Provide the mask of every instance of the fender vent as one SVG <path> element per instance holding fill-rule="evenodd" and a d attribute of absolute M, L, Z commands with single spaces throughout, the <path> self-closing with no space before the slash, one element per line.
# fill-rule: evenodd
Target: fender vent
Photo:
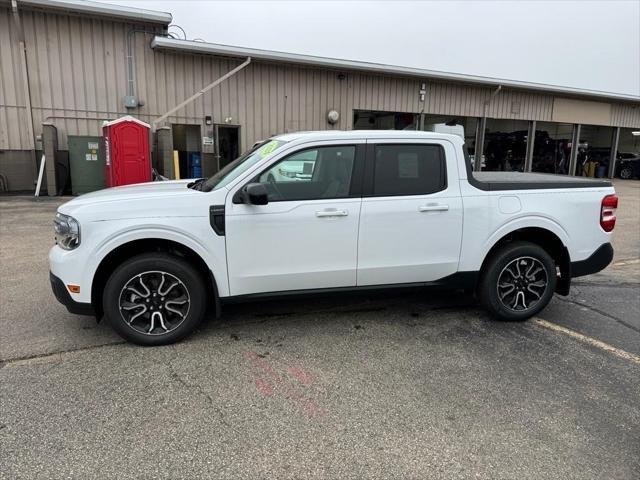
<path fill-rule="evenodd" d="M 210 208 L 210 224 L 215 233 L 219 236 L 225 236 L 225 205 L 211 205 Z"/>

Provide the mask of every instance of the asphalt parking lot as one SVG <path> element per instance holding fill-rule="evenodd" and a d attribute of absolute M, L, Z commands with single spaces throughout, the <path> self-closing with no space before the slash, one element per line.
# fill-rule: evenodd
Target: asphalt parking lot
<path fill-rule="evenodd" d="M 53 242 L 52 217 L 61 200 L 0 197 L 0 478 L 492 478 L 640 478 L 640 181 L 615 181 L 621 199 L 614 239 L 615 262 L 602 273 L 576 280 L 570 297 L 556 297 L 538 318 L 524 323 L 494 323 L 470 298 L 456 292 L 415 292 L 324 297 L 312 300 L 275 301 L 225 307 L 223 320 L 206 322 L 198 333 L 177 345 L 146 349 L 125 344 L 101 322 L 70 314 L 53 297 L 48 283 L 47 252 Z"/>

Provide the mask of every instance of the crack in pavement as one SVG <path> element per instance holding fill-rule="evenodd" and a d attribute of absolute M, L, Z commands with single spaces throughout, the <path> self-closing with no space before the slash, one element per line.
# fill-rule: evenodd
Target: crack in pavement
<path fill-rule="evenodd" d="M 640 333 L 640 329 L 630 324 L 625 321 L 614 316 L 604 311 L 590 305 L 573 300 L 568 299 L 557 296 L 557 299 L 563 302 L 586 308 L 587 309 L 599 314 L 616 322 L 628 328 L 633 330 L 638 333 Z"/>
<path fill-rule="evenodd" d="M 190 390 L 195 391 L 201 396 L 210 407 L 218 416 L 221 423 L 235 432 L 240 433 L 232 424 L 228 422 L 224 413 L 216 404 L 214 399 L 202 387 L 199 383 L 193 385 L 186 381 L 176 370 L 173 365 L 173 362 L 169 362 L 168 365 L 170 376 L 181 385 Z M 178 361 L 178 353 L 174 345 L 172 348 L 174 352 L 174 360 Z"/>
<path fill-rule="evenodd" d="M 614 288 L 640 288 L 640 282 L 618 282 L 614 280 L 609 282 L 593 281 L 572 281 L 572 286 L 585 286 L 587 287 L 591 286 L 595 287 Z"/>
<path fill-rule="evenodd" d="M 113 342 L 100 344 L 77 348 L 44 353 L 4 359 L 0 359 L 0 369 L 1 369 L 10 364 L 23 362 L 27 362 L 32 360 L 43 359 L 57 355 L 61 355 L 92 350 L 115 345 L 119 345 L 127 343 L 126 341 L 122 340 Z"/>

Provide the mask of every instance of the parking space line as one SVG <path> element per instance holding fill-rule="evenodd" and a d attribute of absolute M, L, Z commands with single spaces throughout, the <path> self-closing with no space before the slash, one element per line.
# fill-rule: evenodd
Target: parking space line
<path fill-rule="evenodd" d="M 585 335 L 570 329 L 542 319 L 534 317 L 534 322 L 544 328 L 559 332 L 589 344 L 595 347 L 613 354 L 621 358 L 640 364 L 640 356 L 634 354 L 618 348 L 596 339 Z"/>

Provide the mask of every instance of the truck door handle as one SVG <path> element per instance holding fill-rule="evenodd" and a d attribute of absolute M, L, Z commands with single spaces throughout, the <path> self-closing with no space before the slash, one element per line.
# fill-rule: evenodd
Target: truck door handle
<path fill-rule="evenodd" d="M 328 209 L 324 209 L 326 210 L 316 211 L 315 214 L 318 217 L 340 217 L 349 215 L 347 210 Z"/>
<path fill-rule="evenodd" d="M 440 211 L 447 211 L 449 208 L 449 206 L 444 204 L 426 204 L 428 205 L 419 206 L 418 209 L 419 212 Z"/>

